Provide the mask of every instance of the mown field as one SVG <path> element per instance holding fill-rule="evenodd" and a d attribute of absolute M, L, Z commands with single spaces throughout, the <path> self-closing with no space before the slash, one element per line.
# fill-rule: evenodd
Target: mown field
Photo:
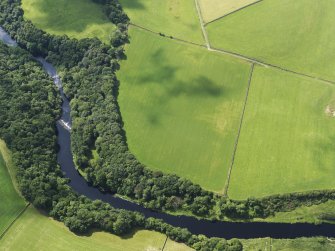
<path fill-rule="evenodd" d="M 334 134 L 335 118 L 331 115 L 326 113 L 327 106 L 334 107 L 335 97 L 335 86 L 282 71 L 278 71 L 270 68 L 256 67 L 254 72 L 237 150 L 228 195 L 235 199 L 244 199 L 251 196 L 258 197 L 274 194 L 320 189 L 330 189 L 335 187 L 335 175 L 334 171 L 335 161 L 334 149 L 335 147 Z"/>
<path fill-rule="evenodd" d="M 97 250 L 101 251 L 105 250 L 120 251 L 137 251 L 150 250 L 155 251 L 161 250 L 165 242 L 166 236 L 159 233 L 147 231 L 138 231 L 133 236 L 129 236 L 122 238 L 108 233 L 100 232 L 95 232 L 88 236 L 78 236 L 68 230 L 63 224 L 45 216 L 30 206 L 25 213 L 19 218 L 6 234 L 1 241 L 0 250 L 13 250 L 17 251 L 24 250 L 32 250 L 36 251 L 41 250 L 57 250 L 61 251 L 80 250 Z M 172 251 L 186 251 L 191 249 L 184 245 L 172 242 L 172 245 L 176 248 Z"/>
<path fill-rule="evenodd" d="M 226 1 L 218 0 L 198 0 L 200 5 L 203 18 L 204 22 L 207 23 L 217 19 L 233 12 L 252 4 L 259 1 L 260 0 L 230 0 Z"/>
<path fill-rule="evenodd" d="M 10 153 L 5 144 L 1 139 L 0 141 L 0 196 L 1 200 L 0 205 L 0 235 L 2 233 L 23 209 L 25 207 L 25 203 L 23 199 L 18 194 L 12 183 L 10 175 L 7 168 L 11 168 L 12 173 L 14 176 L 14 169 L 10 157 Z"/>
<path fill-rule="evenodd" d="M 96 37 L 100 39 L 104 42 L 108 43 L 110 38 L 110 34 L 114 31 L 115 27 L 108 19 L 105 15 L 102 9 L 102 6 L 94 3 L 90 0 L 73 0 L 69 1 L 65 0 L 22 0 L 22 7 L 25 13 L 25 18 L 30 20 L 39 28 L 55 35 L 62 35 L 66 34 L 70 37 L 79 39 Z"/>
<path fill-rule="evenodd" d="M 335 26 L 333 25 L 335 21 L 335 12 L 333 11 L 335 4 L 335 0 L 302 0 L 298 1 L 286 0 L 265 0 L 257 4 L 235 13 L 208 25 L 207 28 L 212 46 L 218 48 L 222 48 L 239 53 L 298 71 L 332 80 L 335 80 L 335 42 Z"/>
<path fill-rule="evenodd" d="M 194 0 L 170 0 L 166 1 L 148 0 L 120 0 L 120 2 L 130 18 L 132 23 L 139 25 L 152 30 L 156 32 L 160 32 L 170 36 L 172 36 L 197 43 L 204 44 L 204 39 L 202 35 L 198 17 Z"/>
<path fill-rule="evenodd" d="M 176 174 L 190 179 L 208 189 L 216 191 L 222 191 L 230 164 L 247 87 L 250 69 L 250 65 L 215 53 L 210 53 L 204 49 L 169 40 L 138 29 L 130 28 L 131 44 L 125 49 L 128 59 L 122 62 L 118 76 L 120 80 L 119 103 L 125 126 L 129 147 L 141 162 L 153 169 Z"/>

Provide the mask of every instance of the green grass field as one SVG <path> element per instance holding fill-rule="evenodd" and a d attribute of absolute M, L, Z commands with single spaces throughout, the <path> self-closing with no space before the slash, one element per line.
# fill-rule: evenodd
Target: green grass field
<path fill-rule="evenodd" d="M 23 199 L 18 194 L 15 188 L 12 183 L 10 174 L 9 173 L 7 167 L 12 169 L 13 175 L 14 173 L 14 169 L 12 165 L 10 157 L 10 153 L 3 141 L 0 140 L 0 196 L 1 200 L 0 205 L 0 235 L 4 231 L 6 227 L 10 224 L 23 209 L 25 207 L 25 203 Z"/>
<path fill-rule="evenodd" d="M 97 250 L 101 251 L 105 250 L 116 251 L 144 251 L 142 250 L 159 251 L 163 247 L 166 237 L 166 236 L 159 233 L 147 231 L 137 231 L 134 235 L 123 238 L 107 233 L 101 232 L 95 232 L 90 236 L 78 236 L 68 230 L 63 224 L 45 216 L 38 212 L 35 208 L 29 207 L 25 213 L 18 219 L 6 234 L 1 241 L 0 250 L 18 251 L 22 250 L 31 250 L 36 251 L 41 250 L 51 250 L 66 251 L 75 250 L 82 251 Z M 174 243 L 177 246 L 175 250 L 186 251 L 191 249 L 182 244 Z"/>
<path fill-rule="evenodd" d="M 335 163 L 334 146 L 335 148 L 334 134 L 335 118 L 325 112 L 328 105 L 333 108 L 335 103 L 335 86 L 314 80 L 269 68 L 256 67 L 253 77 L 240 137 L 237 150 L 228 195 L 235 199 L 244 199 L 251 196 L 259 197 L 274 194 L 320 189 L 330 189 L 335 187 L 335 174 L 334 169 Z"/>
<path fill-rule="evenodd" d="M 220 0 L 198 0 L 200 5 L 203 18 L 205 23 L 207 23 L 226 15 L 244 7 L 254 3 L 258 1 L 259 0 L 224 0 L 226 1 Z"/>
<path fill-rule="evenodd" d="M 335 12 L 333 11 L 335 4 L 335 0 L 302 0 L 298 1 L 286 0 L 264 0 L 264 1 L 228 16 L 207 26 L 210 41 L 213 47 L 222 48 L 239 53 L 298 71 L 331 80 L 335 80 L 335 42 L 335 32 L 334 28 L 335 18 Z"/>
<path fill-rule="evenodd" d="M 166 0 L 162 1 L 152 0 L 120 0 L 120 2 L 130 18 L 132 23 L 139 25 L 157 32 L 159 32 L 179 38 L 197 43 L 204 44 L 204 40 L 202 34 L 194 0 Z"/>
<path fill-rule="evenodd" d="M 104 14 L 101 6 L 92 2 L 91 0 L 56 0 L 58 1 L 50 0 L 22 0 L 22 6 L 25 13 L 25 18 L 30 20 L 39 28 L 54 35 L 62 35 L 66 34 L 70 37 L 79 39 L 96 37 L 106 43 L 109 43 L 110 34 L 114 31 L 115 27 Z"/>
<path fill-rule="evenodd" d="M 317 250 L 328 251 L 333 251 L 335 248 L 335 241 L 330 241 L 323 237 L 315 237 L 313 238 L 308 238 L 286 239 L 275 239 L 265 238 L 257 239 L 241 240 L 246 251 L 266 251 L 270 250 L 275 251 L 313 251 Z"/>
<path fill-rule="evenodd" d="M 190 179 L 208 189 L 215 191 L 222 191 L 226 178 L 231 159 L 245 96 L 250 69 L 250 65 L 215 53 L 210 53 L 204 48 L 187 45 L 166 39 L 138 29 L 130 29 L 131 43 L 126 49 L 127 60 L 122 62 L 121 71 L 117 73 L 121 83 L 120 90 L 119 102 L 125 126 L 129 147 L 141 162 L 153 169 L 176 174 Z"/>

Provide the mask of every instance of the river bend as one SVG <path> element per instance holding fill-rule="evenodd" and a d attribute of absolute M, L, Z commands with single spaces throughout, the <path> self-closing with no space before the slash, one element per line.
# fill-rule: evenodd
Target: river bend
<path fill-rule="evenodd" d="M 143 214 L 147 217 L 159 218 L 172 225 L 178 227 L 186 228 L 194 234 L 203 234 L 209 237 L 219 237 L 228 239 L 235 238 L 260 238 L 264 237 L 279 238 L 291 238 L 320 236 L 335 237 L 335 224 L 321 224 L 317 225 L 306 223 L 294 223 L 296 224 L 282 223 L 250 222 L 229 222 L 202 220 L 187 216 L 176 216 L 160 212 L 153 211 L 136 204 L 107 193 L 102 193 L 99 189 L 89 185 L 76 169 L 73 160 L 73 156 L 71 150 L 71 142 L 70 131 L 71 127 L 70 106 L 69 101 L 64 94 L 61 81 L 54 67 L 43 58 L 36 58 L 42 65 L 44 69 L 53 80 L 55 84 L 58 88 L 62 99 L 62 114 L 60 119 L 57 123 L 58 135 L 57 139 L 60 149 L 57 155 L 58 162 L 65 176 L 70 179 L 69 185 L 79 194 L 84 195 L 93 200 L 100 200 L 105 202 L 116 208 L 139 212 Z M 10 46 L 17 46 L 17 44 L 0 26 L 0 40 Z"/>

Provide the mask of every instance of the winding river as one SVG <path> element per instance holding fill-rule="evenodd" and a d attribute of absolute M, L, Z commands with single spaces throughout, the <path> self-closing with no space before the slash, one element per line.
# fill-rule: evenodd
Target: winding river
<path fill-rule="evenodd" d="M 57 159 L 65 176 L 71 180 L 69 184 L 78 194 L 84 195 L 93 200 L 97 199 L 108 203 L 113 207 L 142 213 L 147 217 L 152 217 L 161 219 L 174 226 L 186 228 L 194 234 L 203 234 L 209 237 L 219 237 L 228 239 L 235 238 L 259 238 L 263 237 L 282 238 L 290 238 L 320 236 L 335 237 L 335 224 L 323 224 L 317 225 L 305 223 L 294 223 L 296 224 L 280 223 L 250 222 L 247 223 L 227 222 L 203 220 L 199 220 L 193 217 L 185 216 L 175 216 L 164 213 L 152 211 L 136 204 L 109 194 L 103 193 L 96 188 L 89 185 L 76 169 L 73 160 L 71 149 L 70 129 L 71 127 L 70 106 L 69 101 L 64 94 L 60 79 L 54 67 L 42 58 L 36 58 L 42 65 L 45 70 L 53 79 L 58 88 L 63 101 L 62 106 L 62 115 L 57 124 L 58 134 L 58 143 L 60 147 L 57 157 Z M 17 46 L 16 42 L 0 27 L 0 40 L 11 46 Z"/>

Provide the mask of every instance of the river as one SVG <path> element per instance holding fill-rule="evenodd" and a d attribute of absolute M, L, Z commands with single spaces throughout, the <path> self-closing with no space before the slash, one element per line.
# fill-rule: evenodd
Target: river
<path fill-rule="evenodd" d="M 228 239 L 235 238 L 239 238 L 243 239 L 268 237 L 275 238 L 291 238 L 320 236 L 335 237 L 335 224 L 321 224 L 317 225 L 306 223 L 294 223 L 296 224 L 282 223 L 250 222 L 229 222 L 202 220 L 187 216 L 176 216 L 160 212 L 156 212 L 145 208 L 136 204 L 107 193 L 103 193 L 96 188 L 89 185 L 76 169 L 73 160 L 73 156 L 71 150 L 71 140 L 69 128 L 71 127 L 70 106 L 69 101 L 64 94 L 61 82 L 56 70 L 53 66 L 42 58 L 36 58 L 42 65 L 45 70 L 53 79 L 55 84 L 58 88 L 62 99 L 62 114 L 60 119 L 57 123 L 58 135 L 57 139 L 60 149 L 57 155 L 57 159 L 65 176 L 70 179 L 69 185 L 79 194 L 84 195 L 93 200 L 97 199 L 105 202 L 116 208 L 139 212 L 143 214 L 147 217 L 159 218 L 172 225 L 178 227 L 186 228 L 194 234 L 203 234 L 209 237 L 219 237 Z M 11 46 L 17 46 L 16 42 L 0 27 L 0 40 Z"/>

